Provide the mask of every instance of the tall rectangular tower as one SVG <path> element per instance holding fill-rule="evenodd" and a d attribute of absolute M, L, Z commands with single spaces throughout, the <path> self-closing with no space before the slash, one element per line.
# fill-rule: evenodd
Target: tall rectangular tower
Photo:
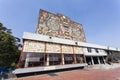
<path fill-rule="evenodd" d="M 39 15 L 38 22 L 36 30 L 37 35 L 38 34 L 47 35 L 52 37 L 56 37 L 66 39 L 73 40 L 77 41 L 86 42 L 85 36 L 82 25 L 75 22 L 71 20 L 67 17 L 63 15 L 59 14 L 55 14 L 48 12 L 44 10 L 40 10 Z"/>

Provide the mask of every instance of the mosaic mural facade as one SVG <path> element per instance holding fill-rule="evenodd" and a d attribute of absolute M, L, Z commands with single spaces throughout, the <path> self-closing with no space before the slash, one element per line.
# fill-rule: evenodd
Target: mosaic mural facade
<path fill-rule="evenodd" d="M 86 42 L 86 41 L 83 29 L 81 24 L 76 23 L 72 21 L 67 17 L 60 14 L 55 14 L 42 10 L 40 10 L 38 21 L 37 27 L 36 29 L 36 33 L 38 34 L 49 35 L 47 36 L 57 37 L 65 39 L 68 39 L 78 41 Z"/>

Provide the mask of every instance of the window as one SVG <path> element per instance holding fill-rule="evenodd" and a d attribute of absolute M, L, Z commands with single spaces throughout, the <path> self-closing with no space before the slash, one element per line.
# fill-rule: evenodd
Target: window
<path fill-rule="evenodd" d="M 19 63 L 19 67 L 24 68 L 25 64 L 25 60 L 21 60 Z"/>
<path fill-rule="evenodd" d="M 95 49 L 95 52 L 98 53 L 99 53 L 98 49 Z"/>
<path fill-rule="evenodd" d="M 51 53 L 53 54 L 49 54 L 49 65 L 59 65 L 61 62 L 61 58 L 60 54 L 55 54 Z"/>
<path fill-rule="evenodd" d="M 28 58 L 29 62 L 28 63 L 28 67 L 43 66 L 45 65 L 45 54 L 43 53 L 31 53 Z"/>
<path fill-rule="evenodd" d="M 83 63 L 83 56 L 80 54 L 76 54 L 76 63 Z"/>
<path fill-rule="evenodd" d="M 19 63 L 19 67 L 24 68 L 25 64 L 26 56 L 28 53 L 22 53 L 22 57 Z"/>
<path fill-rule="evenodd" d="M 64 58 L 65 64 L 73 64 L 74 62 L 74 55 L 72 54 L 64 54 Z"/>
<path fill-rule="evenodd" d="M 43 66 L 44 62 L 29 62 L 29 65 L 27 66 L 32 67 L 39 66 Z"/>
<path fill-rule="evenodd" d="M 91 52 L 91 48 L 88 47 L 87 50 L 89 52 Z"/>

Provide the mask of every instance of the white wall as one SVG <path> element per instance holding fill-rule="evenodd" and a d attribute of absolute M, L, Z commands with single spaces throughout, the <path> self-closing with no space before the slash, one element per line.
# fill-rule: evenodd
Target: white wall
<path fill-rule="evenodd" d="M 98 50 L 98 54 L 93 47 L 92 49 L 91 47 L 91 52 L 88 52 L 87 47 L 86 49 L 84 46 L 83 51 L 86 57 L 87 56 L 107 56 L 107 52 L 105 50 L 99 49 Z"/>

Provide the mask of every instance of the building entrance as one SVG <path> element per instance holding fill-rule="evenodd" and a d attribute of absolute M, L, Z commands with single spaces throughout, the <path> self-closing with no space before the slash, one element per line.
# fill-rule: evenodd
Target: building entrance
<path fill-rule="evenodd" d="M 91 57 L 89 56 L 87 56 L 86 59 L 86 61 L 88 65 L 92 65 Z"/>
<path fill-rule="evenodd" d="M 98 59 L 97 57 L 93 57 L 94 64 L 99 64 Z"/>

